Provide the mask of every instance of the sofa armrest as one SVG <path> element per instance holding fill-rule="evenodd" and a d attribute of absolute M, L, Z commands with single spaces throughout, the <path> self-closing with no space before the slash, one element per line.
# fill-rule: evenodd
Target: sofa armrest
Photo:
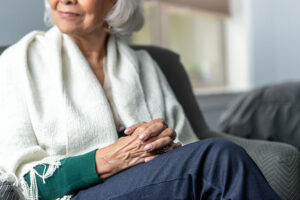
<path fill-rule="evenodd" d="M 14 188 L 10 183 L 6 182 L 1 182 L 0 180 L 0 199 L 18 200 L 20 199 L 18 193 L 16 192 Z"/>
<path fill-rule="evenodd" d="M 279 196 L 283 200 L 296 200 L 300 199 L 300 193 L 299 189 L 300 185 L 300 153 L 297 148 L 291 145 L 283 143 L 266 141 L 260 140 L 256 140 L 246 139 L 226 134 L 219 132 L 209 131 L 201 139 L 212 137 L 221 137 L 231 141 L 239 145 L 244 148 L 260 169 L 270 185 Z"/>

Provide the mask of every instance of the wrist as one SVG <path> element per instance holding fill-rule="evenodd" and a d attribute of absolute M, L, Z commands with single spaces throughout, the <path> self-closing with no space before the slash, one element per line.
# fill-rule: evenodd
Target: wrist
<path fill-rule="evenodd" d="M 115 173 L 117 173 L 114 171 L 116 171 L 112 165 L 109 161 L 110 160 L 106 158 L 104 149 L 98 149 L 95 154 L 95 160 L 96 170 L 99 177 L 103 179 L 107 178 L 111 176 Z"/>

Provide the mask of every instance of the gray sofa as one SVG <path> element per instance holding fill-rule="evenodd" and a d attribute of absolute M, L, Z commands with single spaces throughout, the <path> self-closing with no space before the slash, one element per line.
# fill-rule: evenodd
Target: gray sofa
<path fill-rule="evenodd" d="M 275 142 L 271 142 L 259 140 L 253 140 L 245 139 L 218 132 L 211 131 L 207 125 L 203 117 L 200 109 L 197 103 L 191 87 L 190 82 L 177 54 L 167 50 L 155 47 L 145 46 L 133 46 L 134 49 L 143 49 L 147 50 L 160 66 L 173 90 L 178 100 L 184 108 L 185 113 L 191 124 L 199 139 L 204 139 L 214 137 L 221 137 L 232 141 L 243 147 L 257 164 L 275 192 L 283 199 L 296 200 L 300 200 L 300 154 L 297 148 L 287 144 Z"/>
<path fill-rule="evenodd" d="M 222 116 L 219 126 L 219 129 L 229 134 L 246 138 L 267 140 L 287 143 L 293 145 L 300 150 L 300 81 L 295 82 L 288 82 L 277 84 L 269 85 L 252 90 L 243 94 L 233 101 L 227 110 Z"/>

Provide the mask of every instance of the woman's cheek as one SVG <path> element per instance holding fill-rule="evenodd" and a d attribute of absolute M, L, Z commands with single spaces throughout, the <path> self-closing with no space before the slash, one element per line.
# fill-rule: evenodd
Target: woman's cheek
<path fill-rule="evenodd" d="M 49 0 L 49 2 L 51 9 L 55 9 L 56 5 L 57 4 L 59 0 Z"/>
<path fill-rule="evenodd" d="M 99 13 L 99 7 L 100 9 L 99 5 L 102 4 L 103 0 L 78 0 L 78 4 L 80 4 L 81 9 L 88 13 L 97 13 L 97 10 Z"/>

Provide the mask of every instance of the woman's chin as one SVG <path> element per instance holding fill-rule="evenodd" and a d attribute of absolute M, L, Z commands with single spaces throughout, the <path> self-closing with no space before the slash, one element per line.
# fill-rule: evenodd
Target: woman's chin
<path fill-rule="evenodd" d="M 81 36 L 86 36 L 92 34 L 90 33 L 94 33 L 98 35 L 101 35 L 101 33 L 105 33 L 105 29 L 103 28 L 93 28 L 87 29 L 89 28 L 75 26 L 61 25 L 56 25 L 61 32 L 68 35 L 71 35 L 76 36 L 74 35 Z"/>
<path fill-rule="evenodd" d="M 77 29 L 69 28 L 63 27 L 65 28 L 59 28 L 62 33 L 70 35 L 79 34 L 81 33 L 81 31 Z"/>
<path fill-rule="evenodd" d="M 71 24 L 56 24 L 59 29 L 62 33 L 69 34 L 74 34 L 82 32 L 82 28 L 79 27 L 75 25 Z"/>

